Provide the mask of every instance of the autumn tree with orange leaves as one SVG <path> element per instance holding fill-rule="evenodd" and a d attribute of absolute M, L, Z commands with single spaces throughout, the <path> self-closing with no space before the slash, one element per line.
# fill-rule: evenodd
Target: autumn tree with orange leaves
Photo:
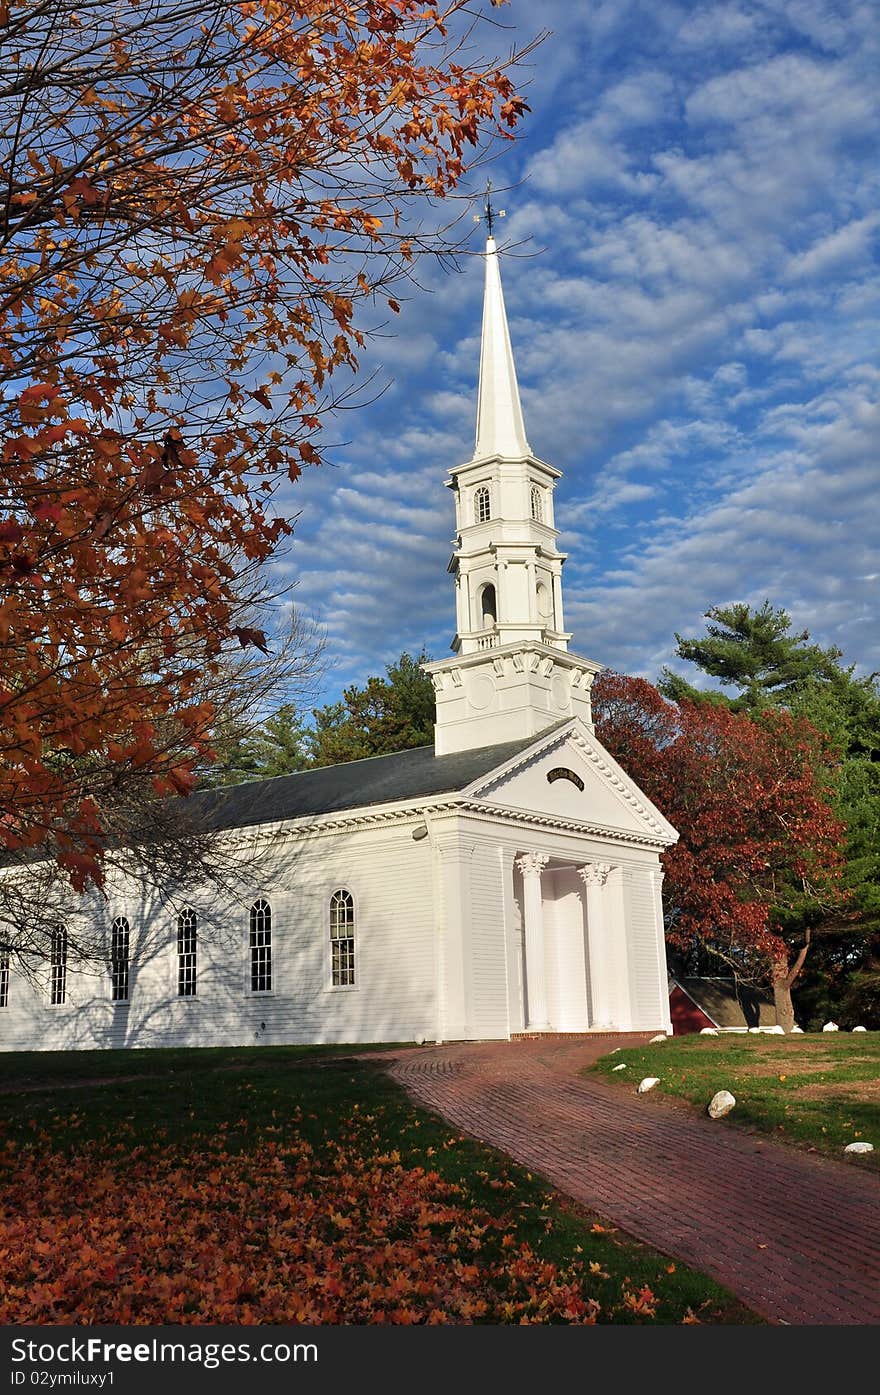
<path fill-rule="evenodd" d="M 743 979 L 773 989 L 778 1022 L 789 1032 L 795 1023 L 791 992 L 804 966 L 815 930 L 845 901 L 841 886 L 844 826 L 834 813 L 830 776 L 836 757 L 829 741 L 806 721 L 778 708 L 763 712 L 758 719 L 707 702 L 669 702 L 647 681 L 604 671 L 592 688 L 597 732 L 601 741 L 679 831 L 679 841 L 663 853 L 667 940 L 673 948 L 686 953 L 697 944 Z"/>
<path fill-rule="evenodd" d="M 163 798 L 191 790 L 195 763 L 210 747 L 215 710 L 201 694 L 229 645 L 264 645 L 241 599 L 292 526 L 271 504 L 278 484 L 321 460 L 316 436 L 340 369 L 347 381 L 365 339 L 361 312 L 380 303 L 396 310 L 392 284 L 435 242 L 415 232 L 418 207 L 448 194 L 494 134 L 509 135 L 524 109 L 504 65 L 480 57 L 482 17 L 464 0 L 322 0 L 168 3 L 161 0 L 31 0 L 0 6 L 4 37 L 0 59 L 0 290 L 0 840 L 12 854 L 47 853 L 78 890 L 101 884 L 104 849 L 114 835 L 111 792 L 133 779 Z"/>

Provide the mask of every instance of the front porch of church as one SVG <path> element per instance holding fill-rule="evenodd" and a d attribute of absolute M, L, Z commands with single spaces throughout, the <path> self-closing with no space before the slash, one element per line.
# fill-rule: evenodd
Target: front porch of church
<path fill-rule="evenodd" d="M 511 1031 L 541 1032 L 626 1031 L 632 1027 L 623 868 L 597 860 L 579 865 L 530 851 L 514 859 L 514 905 L 517 913 L 512 927 L 514 974 L 510 1007 Z"/>
<path fill-rule="evenodd" d="M 446 1040 L 517 1036 L 521 1034 L 670 1031 L 661 899 L 662 873 L 655 853 L 619 845 L 569 851 L 558 847 L 551 851 L 549 847 L 478 844 L 453 856 L 441 854 L 447 895 L 442 936 L 438 1038 Z"/>

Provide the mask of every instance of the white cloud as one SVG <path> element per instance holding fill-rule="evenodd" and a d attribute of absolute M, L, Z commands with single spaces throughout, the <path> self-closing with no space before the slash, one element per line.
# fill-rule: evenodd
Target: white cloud
<path fill-rule="evenodd" d="M 741 7 L 733 3 L 694 7 L 677 31 L 676 38 L 679 43 L 687 48 L 701 49 L 709 45 L 713 47 L 741 45 L 751 40 L 762 23 L 762 17 L 757 9 L 752 7 Z"/>
<path fill-rule="evenodd" d="M 872 242 L 880 222 L 880 214 L 874 213 L 853 221 L 814 242 L 808 249 L 792 258 L 787 271 L 788 279 L 803 279 L 826 276 L 829 272 L 851 267 L 856 263 L 864 261 L 869 257 Z"/>
<path fill-rule="evenodd" d="M 567 611 L 578 643 L 596 657 L 623 669 L 637 667 L 646 652 L 661 650 L 664 636 L 670 653 L 673 629 L 688 632 L 708 606 L 738 599 L 758 604 L 766 597 L 791 609 L 796 624 L 806 626 L 825 643 L 838 643 L 847 657 L 870 669 L 880 664 L 880 650 L 874 617 L 876 586 L 871 564 L 880 551 L 880 512 L 866 512 L 865 503 L 877 486 L 880 403 L 855 389 L 837 398 L 820 398 L 806 404 L 801 412 L 773 413 L 766 426 L 762 468 L 755 474 L 748 459 L 741 463 L 746 482 L 739 485 L 740 461 L 736 454 L 727 461 L 730 486 L 719 498 L 694 512 L 681 514 L 643 534 L 626 567 L 606 572 L 588 591 L 569 588 Z"/>
<path fill-rule="evenodd" d="M 706 607 L 733 598 L 785 605 L 803 625 L 868 667 L 880 667 L 877 574 L 878 526 L 870 502 L 878 479 L 876 402 L 880 280 L 873 257 L 880 176 L 873 151 L 879 135 L 877 7 L 857 0 L 734 0 L 721 4 L 605 0 L 589 6 L 545 0 L 537 7 L 516 3 L 507 14 L 525 31 L 545 23 L 557 33 L 536 55 L 531 119 L 521 140 L 491 169 L 496 184 L 507 183 L 503 275 L 529 437 L 537 453 L 566 471 L 557 493 L 557 518 L 569 556 L 565 576 L 567 613 L 579 649 L 649 677 L 671 656 L 673 630 L 697 633 Z M 308 473 L 284 496 L 303 511 L 285 575 L 300 575 L 299 597 L 321 611 L 331 627 L 340 683 L 376 671 L 405 646 L 445 653 L 453 623 L 452 581 L 445 573 L 454 512 L 442 479 L 472 450 L 482 278 L 478 257 L 483 232 L 476 231 L 458 275 L 425 261 L 391 339 L 373 344 L 364 359 L 395 379 L 387 395 L 363 413 L 339 418 L 338 470 Z"/>

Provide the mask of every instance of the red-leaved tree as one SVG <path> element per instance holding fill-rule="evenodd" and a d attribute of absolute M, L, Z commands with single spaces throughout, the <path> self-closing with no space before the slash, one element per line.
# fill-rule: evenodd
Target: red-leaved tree
<path fill-rule="evenodd" d="M 815 925 L 840 901 L 843 826 L 831 809 L 828 777 L 834 757 L 825 738 L 807 723 L 782 710 L 765 711 L 758 719 L 707 703 L 669 703 L 648 682 L 605 671 L 593 688 L 597 735 L 603 743 L 679 831 L 680 841 L 663 854 L 669 944 L 685 951 L 697 941 L 744 976 L 772 986 L 779 1024 L 789 1031 L 794 1023 L 791 989 L 804 964 Z"/>
<path fill-rule="evenodd" d="M 270 505 L 278 483 L 321 459 L 315 436 L 336 370 L 354 370 L 363 337 L 358 310 L 377 301 L 398 309 L 388 290 L 424 247 L 408 212 L 451 191 L 486 137 L 509 133 L 524 109 L 505 70 L 474 47 L 477 19 L 466 0 L 182 0 L 12 0 L 4 15 L 0 83 L 0 843 L 15 855 L 32 848 L 55 858 L 78 888 L 100 883 L 103 848 L 114 835 L 112 795 L 131 773 L 161 796 L 190 789 L 195 758 L 209 746 L 215 712 L 202 696 L 227 644 L 265 644 L 245 613 L 252 576 L 291 527 Z"/>

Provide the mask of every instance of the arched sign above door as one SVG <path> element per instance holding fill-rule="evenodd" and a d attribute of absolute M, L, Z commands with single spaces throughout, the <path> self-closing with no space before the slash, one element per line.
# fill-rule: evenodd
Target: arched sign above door
<path fill-rule="evenodd" d="M 566 768 L 558 767 L 550 770 L 547 774 L 547 779 L 550 784 L 563 779 L 573 783 L 582 793 L 584 789 L 584 784 L 580 777 L 574 772 Z"/>

